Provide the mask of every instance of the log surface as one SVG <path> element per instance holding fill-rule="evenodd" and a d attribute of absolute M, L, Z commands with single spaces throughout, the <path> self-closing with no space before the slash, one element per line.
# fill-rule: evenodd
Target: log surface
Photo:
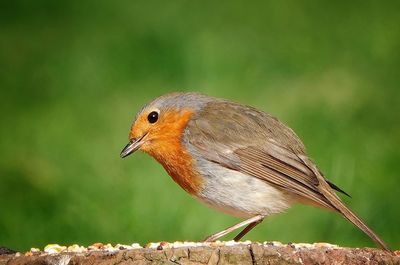
<path fill-rule="evenodd" d="M 77 253 L 67 252 L 63 252 L 51 254 L 45 252 L 8 254 L 0 255 L 0 265 L 7 264 L 7 265 L 18 264 L 55 264 L 59 265 L 74 264 L 102 264 L 106 265 L 129 264 L 240 264 L 246 265 L 263 264 L 350 264 L 396 264 L 400 265 L 400 252 L 396 252 L 392 253 L 377 249 L 369 248 L 344 248 L 328 246 L 320 246 L 316 244 L 308 246 L 303 246 L 300 244 L 278 245 L 255 243 L 247 243 L 249 244 L 226 245 L 220 244 L 201 246 L 194 246 L 143 248 L 108 251 L 103 250 L 87 251 Z"/>

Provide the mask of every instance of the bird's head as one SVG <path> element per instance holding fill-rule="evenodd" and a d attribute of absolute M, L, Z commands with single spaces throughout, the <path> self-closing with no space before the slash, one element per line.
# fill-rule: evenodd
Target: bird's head
<path fill-rule="evenodd" d="M 138 113 L 131 127 L 129 135 L 129 142 L 121 152 L 121 158 L 125 157 L 140 149 L 145 152 L 157 157 L 157 154 L 164 154 L 169 152 L 167 151 L 180 144 L 183 133 L 186 126 L 193 115 L 202 108 L 202 106 L 212 99 L 198 93 L 173 93 L 157 98 L 143 107 Z"/>

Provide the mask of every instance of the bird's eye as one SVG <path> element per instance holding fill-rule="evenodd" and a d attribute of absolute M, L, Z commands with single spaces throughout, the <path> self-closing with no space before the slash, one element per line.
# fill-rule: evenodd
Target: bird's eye
<path fill-rule="evenodd" d="M 158 118 L 158 112 L 154 111 L 150 113 L 147 118 L 148 118 L 149 123 L 153 123 L 157 122 Z"/>

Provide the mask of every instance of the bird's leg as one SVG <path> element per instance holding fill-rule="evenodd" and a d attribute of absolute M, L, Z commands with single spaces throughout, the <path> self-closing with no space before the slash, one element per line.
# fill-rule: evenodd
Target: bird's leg
<path fill-rule="evenodd" d="M 253 227 L 264 219 L 264 216 L 260 215 L 258 215 L 244 221 L 230 227 L 224 230 L 210 236 L 205 239 L 205 242 L 211 242 L 215 241 L 225 235 L 233 231 L 246 225 L 249 225 L 237 236 L 241 235 L 242 236 L 252 229 Z M 256 223 L 255 225 L 251 226 L 250 225 L 254 223 Z"/>
<path fill-rule="evenodd" d="M 237 242 L 238 241 L 249 232 L 256 226 L 261 223 L 264 219 L 261 219 L 261 220 L 251 223 L 242 230 L 233 240 Z"/>

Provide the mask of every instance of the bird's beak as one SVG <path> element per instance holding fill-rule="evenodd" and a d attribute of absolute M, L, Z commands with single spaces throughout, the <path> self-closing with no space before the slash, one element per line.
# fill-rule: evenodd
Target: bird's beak
<path fill-rule="evenodd" d="M 121 158 L 124 158 L 128 156 L 140 148 L 144 141 L 143 142 L 143 138 L 147 135 L 145 135 L 141 137 L 136 139 L 131 139 L 128 144 L 124 147 L 120 154 Z"/>

